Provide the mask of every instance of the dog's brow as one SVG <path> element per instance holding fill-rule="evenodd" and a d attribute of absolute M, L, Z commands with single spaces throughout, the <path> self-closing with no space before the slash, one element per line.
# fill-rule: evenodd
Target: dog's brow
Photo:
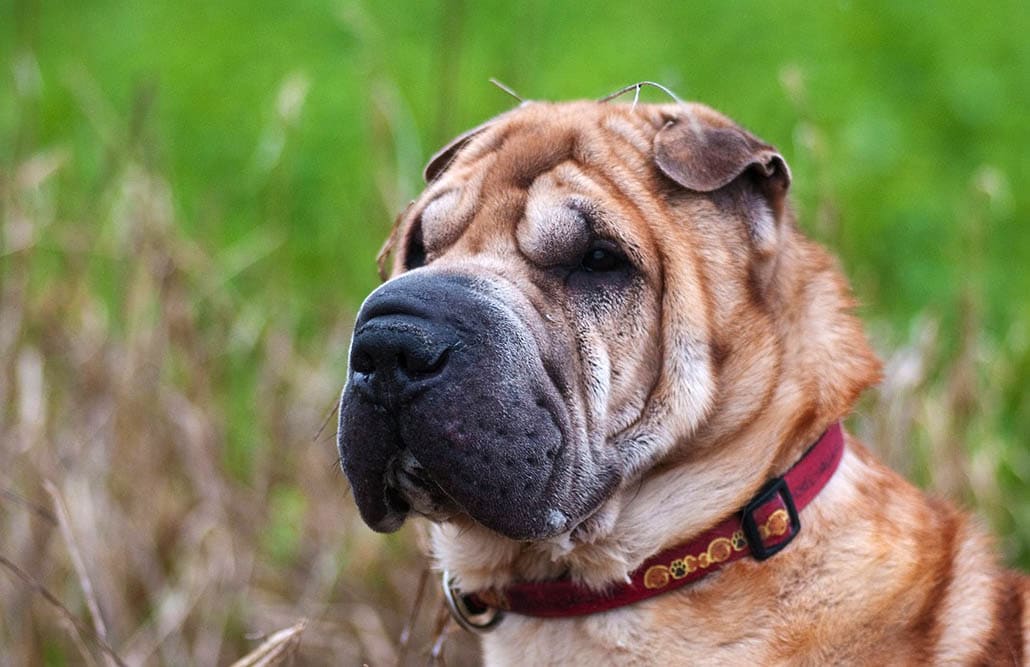
<path fill-rule="evenodd" d="M 523 253 L 533 262 L 542 266 L 555 266 L 565 263 L 585 251 L 593 232 L 591 220 L 584 215 L 581 209 L 567 203 L 551 199 L 542 201 L 531 199 L 526 208 L 524 222 L 518 227 L 518 242 Z"/>
<path fill-rule="evenodd" d="M 423 207 L 421 215 L 424 221 L 435 221 L 448 213 L 455 206 L 458 196 L 458 191 L 453 189 L 448 189 L 435 196 Z"/>
<path fill-rule="evenodd" d="M 452 188 L 441 192 L 424 206 L 420 214 L 423 238 L 423 242 L 428 251 L 440 251 L 451 244 L 460 234 L 467 225 L 469 218 L 469 212 L 467 204 L 462 201 L 467 193 L 459 188 Z"/>
<path fill-rule="evenodd" d="M 598 208 L 591 203 L 579 198 L 571 198 L 564 204 L 566 208 L 576 213 L 583 221 L 589 230 L 593 233 L 597 233 L 598 221 Z"/>
<path fill-rule="evenodd" d="M 575 197 L 567 201 L 566 206 L 580 216 L 590 236 L 594 237 L 607 238 L 614 241 L 620 240 L 623 236 L 618 226 L 612 222 L 612 216 L 594 202 L 585 198 Z"/>

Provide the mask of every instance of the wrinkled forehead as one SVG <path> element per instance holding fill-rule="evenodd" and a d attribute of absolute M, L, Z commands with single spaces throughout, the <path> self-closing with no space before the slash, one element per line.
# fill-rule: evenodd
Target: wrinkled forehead
<path fill-rule="evenodd" d="M 492 155 L 497 162 L 491 174 L 496 182 L 528 187 L 539 175 L 568 160 L 583 163 L 597 163 L 610 151 L 616 151 L 630 157 L 650 159 L 654 135 L 663 123 L 660 108 L 651 107 L 632 110 L 623 105 L 608 105 L 591 102 L 575 102 L 562 104 L 528 103 L 490 123 L 459 152 L 450 172 L 458 174 L 466 167 Z"/>
<path fill-rule="evenodd" d="M 426 248 L 444 248 L 475 226 L 480 233 L 499 234 L 498 224 L 512 230 L 522 250 L 535 260 L 545 264 L 558 258 L 546 257 L 546 250 L 594 235 L 620 240 L 635 246 L 642 242 L 635 220 L 660 215 L 653 194 L 658 173 L 654 166 L 652 142 L 664 122 L 660 107 L 632 110 L 622 105 L 601 105 L 594 103 L 551 104 L 531 103 L 501 118 L 484 129 L 459 151 L 452 164 L 429 186 L 411 213 L 419 220 Z"/>

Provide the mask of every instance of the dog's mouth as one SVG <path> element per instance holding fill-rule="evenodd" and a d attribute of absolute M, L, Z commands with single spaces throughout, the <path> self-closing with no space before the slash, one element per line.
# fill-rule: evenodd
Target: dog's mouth
<path fill-rule="evenodd" d="M 436 522 L 443 522 L 451 519 L 461 512 L 460 508 L 440 487 L 429 475 L 425 469 L 407 449 L 403 449 L 388 463 L 384 479 L 385 502 L 392 512 L 401 515 L 413 512 Z"/>

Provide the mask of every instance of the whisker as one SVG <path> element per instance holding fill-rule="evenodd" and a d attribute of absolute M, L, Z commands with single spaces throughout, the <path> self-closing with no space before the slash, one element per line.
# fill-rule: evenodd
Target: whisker
<path fill-rule="evenodd" d="M 497 79 L 492 77 L 487 80 L 495 86 L 510 96 L 517 100 L 521 104 L 527 101 L 523 98 L 511 88 Z"/>
<path fill-rule="evenodd" d="M 339 408 L 341 398 L 337 398 L 333 404 L 333 406 L 328 412 L 321 425 L 313 437 L 311 441 L 316 443 L 332 418 L 334 414 L 336 414 Z"/>
<path fill-rule="evenodd" d="M 676 102 L 678 103 L 682 102 L 679 97 L 668 88 L 661 84 L 650 81 L 641 81 L 626 86 L 598 100 L 601 103 L 605 103 L 615 99 L 632 90 L 636 90 L 636 95 L 634 101 L 634 108 L 635 106 L 639 92 L 642 87 L 647 86 L 657 88 L 666 94 Z"/>

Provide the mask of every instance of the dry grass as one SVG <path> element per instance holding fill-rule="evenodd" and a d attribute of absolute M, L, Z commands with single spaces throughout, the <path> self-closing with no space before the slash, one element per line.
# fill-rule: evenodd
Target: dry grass
<path fill-rule="evenodd" d="M 303 354 L 287 329 L 232 292 L 225 257 L 212 257 L 179 235 L 167 182 L 128 159 L 105 191 L 97 193 L 99 225 L 60 219 L 52 202 L 64 156 L 41 153 L 4 178 L 0 286 L 0 552 L 0 664 L 227 664 L 249 653 L 239 664 L 396 664 L 424 565 L 412 544 L 412 534 L 384 540 L 361 526 L 337 467 L 332 426 L 319 430 L 337 397 L 345 367 L 350 313 Z M 430 636 L 439 599 L 434 587 L 410 629 L 406 662 L 424 665 L 434 639 Z M 232 420 L 244 420 L 248 442 L 232 445 Z M 469 648 L 458 643 L 447 649 L 452 662 L 470 661 Z"/>

